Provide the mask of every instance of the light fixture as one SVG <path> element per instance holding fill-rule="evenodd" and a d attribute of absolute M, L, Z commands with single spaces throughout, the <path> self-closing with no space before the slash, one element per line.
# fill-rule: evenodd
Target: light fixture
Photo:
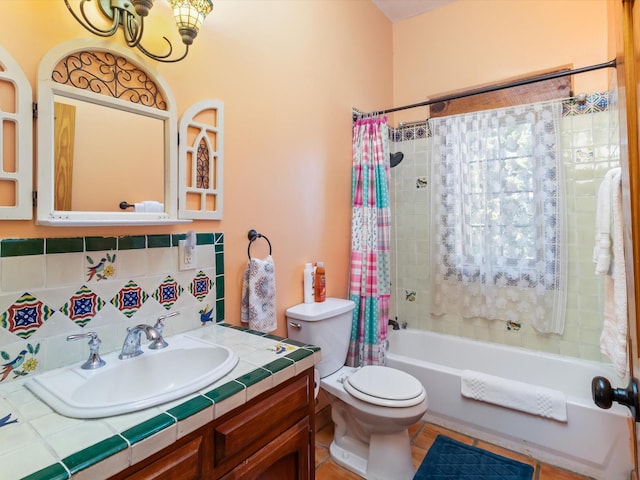
<path fill-rule="evenodd" d="M 148 51 L 141 43 L 144 32 L 144 19 L 148 14 L 153 5 L 154 0 L 81 0 L 78 8 L 79 14 L 72 8 L 68 0 L 63 0 L 72 15 L 85 29 L 94 34 L 103 37 L 112 37 L 121 26 L 127 46 L 139 49 L 144 55 L 161 62 L 176 62 L 185 58 L 205 18 L 211 11 L 213 7 L 213 0 L 168 0 L 173 10 L 177 27 L 185 47 L 184 54 L 178 58 L 170 58 L 173 52 L 173 46 L 169 40 L 163 36 L 168 45 L 168 53 L 161 55 L 154 54 Z M 87 3 L 92 4 L 94 10 L 98 11 L 108 24 L 103 27 L 95 25 L 90 18 L 96 18 L 95 14 L 87 14 L 85 8 Z"/>

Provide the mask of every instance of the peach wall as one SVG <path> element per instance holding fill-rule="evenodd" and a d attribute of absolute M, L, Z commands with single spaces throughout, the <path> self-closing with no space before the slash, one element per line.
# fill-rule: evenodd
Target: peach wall
<path fill-rule="evenodd" d="M 225 232 L 226 305 L 227 321 L 238 324 L 241 277 L 246 263 L 247 231 L 253 227 L 268 236 L 273 245 L 277 274 L 279 333 L 284 334 L 284 309 L 302 300 L 302 268 L 305 261 L 322 260 L 326 261 L 329 296 L 346 296 L 350 232 L 351 107 L 369 111 L 423 101 L 429 96 L 567 64 L 577 67 L 607 61 L 606 0 L 459 0 L 447 6 L 392 25 L 368 0 L 216 0 L 214 10 L 200 33 L 188 58 L 176 64 L 161 64 L 146 59 L 170 84 L 180 113 L 193 103 L 210 97 L 225 101 L 225 209 L 223 221 L 196 221 L 191 228 L 196 230 Z M 68 39 L 91 37 L 70 16 L 61 0 L 1 0 L 0 5 L 0 45 L 7 49 L 24 69 L 34 88 L 38 62 L 49 48 Z M 181 232 L 187 227 L 119 227 L 86 229 L 39 227 L 33 222 L 6 221 L 2 226 L 1 238 Z M 160 26 L 173 29 L 168 5 L 158 0 L 153 11 L 159 21 L 148 26 L 148 34 Z M 421 109 L 397 113 L 393 122 L 426 118 Z M 606 84 L 602 73 L 593 80 L 576 81 L 576 91 Z M 265 254 L 256 242 L 251 252 L 257 256 Z"/>
<path fill-rule="evenodd" d="M 160 64 L 146 59 L 171 86 L 180 114 L 193 103 L 210 97 L 225 101 L 225 208 L 223 221 L 197 221 L 191 226 L 162 227 L 58 228 L 36 226 L 34 221 L 3 222 L 1 238 L 181 232 L 187 229 L 225 232 L 225 289 L 227 322 L 239 323 L 241 277 L 247 261 L 247 233 L 252 227 L 268 236 L 273 246 L 277 278 L 278 334 L 285 334 L 284 309 L 302 301 L 302 273 L 304 261 L 325 260 L 328 296 L 347 296 L 350 223 L 351 107 L 371 110 L 392 102 L 392 24 L 367 0 L 346 1 L 304 0 L 216 0 L 214 10 L 200 33 L 187 60 L 174 64 Z M 36 93 L 35 79 L 38 63 L 49 48 L 69 39 L 91 37 L 69 14 L 62 0 L 1 0 L 0 5 L 0 44 L 12 54 L 28 76 Z M 168 5 L 157 0 L 151 15 L 168 15 L 159 22 L 173 29 Z M 251 254 L 261 257 L 265 252 L 256 241 Z M 147 35 L 156 28 L 149 24 Z"/>
<path fill-rule="evenodd" d="M 576 68 L 607 62 L 612 59 L 607 49 L 607 0 L 457 0 L 449 5 L 393 25 L 394 106 L 419 103 L 447 92 L 465 89 L 566 65 Z M 574 91 L 589 93 L 607 88 L 610 69 L 574 76 Z M 427 109 L 423 107 L 396 113 L 394 122 L 427 119 Z"/>

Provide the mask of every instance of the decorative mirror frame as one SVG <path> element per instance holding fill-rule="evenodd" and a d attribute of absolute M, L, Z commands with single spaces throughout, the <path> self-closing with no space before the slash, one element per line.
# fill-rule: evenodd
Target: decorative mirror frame
<path fill-rule="evenodd" d="M 30 220 L 33 216 L 32 188 L 33 178 L 32 115 L 32 91 L 30 83 L 20 66 L 4 48 L 0 46 L 0 81 L 13 84 L 15 90 L 14 107 L 13 113 L 0 110 L 0 175 L 1 184 L 5 182 L 15 182 L 15 205 L 7 206 L 0 206 L 0 219 L 6 220 L 11 219 Z M 3 158 L 6 152 L 1 146 L 9 140 L 4 127 L 4 122 L 10 122 L 14 124 L 14 159 Z M 5 166 L 10 164 L 14 167 L 12 171 L 5 171 Z"/>
<path fill-rule="evenodd" d="M 37 223 L 41 225 L 56 226 L 146 225 L 189 223 L 189 219 L 178 219 L 177 204 L 177 174 L 178 170 L 177 151 L 177 126 L 175 101 L 168 85 L 163 78 L 138 59 L 131 56 L 130 51 L 116 44 L 108 43 L 98 39 L 77 39 L 60 44 L 49 51 L 40 62 L 37 76 L 38 90 L 38 169 L 37 183 L 38 187 Z M 62 211 L 54 209 L 54 170 L 55 166 L 54 123 L 54 98 L 56 94 L 105 106 L 161 119 L 164 123 L 164 212 L 153 213 L 149 212 Z M 103 94 L 57 82 L 52 79 L 52 73 L 60 61 L 71 55 L 91 51 L 109 53 L 121 57 L 138 68 L 156 85 L 166 104 L 166 110 L 149 107 Z"/>
<path fill-rule="evenodd" d="M 179 218 L 214 220 L 222 219 L 223 211 L 224 117 L 224 102 L 210 99 L 198 102 L 187 109 L 182 115 L 179 126 L 180 139 L 179 152 Z"/>

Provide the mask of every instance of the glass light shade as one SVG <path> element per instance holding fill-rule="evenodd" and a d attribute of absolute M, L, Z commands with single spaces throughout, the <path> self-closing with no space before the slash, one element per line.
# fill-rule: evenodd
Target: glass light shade
<path fill-rule="evenodd" d="M 170 0 L 177 26 L 182 38 L 183 43 L 187 45 L 191 45 L 199 30 L 205 18 L 211 11 L 213 7 L 213 0 Z"/>

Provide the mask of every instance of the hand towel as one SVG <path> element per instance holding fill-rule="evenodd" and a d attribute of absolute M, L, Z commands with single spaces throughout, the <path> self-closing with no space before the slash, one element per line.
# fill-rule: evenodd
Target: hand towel
<path fill-rule="evenodd" d="M 262 332 L 271 332 L 277 328 L 276 305 L 275 267 L 273 260 L 270 254 L 263 260 L 252 258 L 248 262 L 243 279 L 242 290 L 241 321 L 249 324 L 249 328 L 255 330 Z"/>
<path fill-rule="evenodd" d="M 612 258 L 611 253 L 612 244 L 611 239 L 612 209 L 612 184 L 614 176 L 620 172 L 620 168 L 613 168 L 606 173 L 604 178 L 599 187 L 596 206 L 596 226 L 595 243 L 593 255 L 593 260 L 596 265 L 595 274 L 605 274 L 610 272 Z"/>
<path fill-rule="evenodd" d="M 610 359 L 616 371 L 621 378 L 625 378 L 629 371 L 627 349 L 627 336 L 628 328 L 627 305 L 626 276 L 624 250 L 622 202 L 620 169 L 616 169 L 611 185 L 611 209 L 612 225 L 611 229 L 612 265 L 605 278 L 604 316 L 603 327 L 600 339 L 600 351 Z"/>
<path fill-rule="evenodd" d="M 461 378 L 461 395 L 474 400 L 481 401 L 563 422 L 567 422 L 566 403 L 566 395 L 559 391 L 543 387 L 469 370 L 463 370 Z"/>

